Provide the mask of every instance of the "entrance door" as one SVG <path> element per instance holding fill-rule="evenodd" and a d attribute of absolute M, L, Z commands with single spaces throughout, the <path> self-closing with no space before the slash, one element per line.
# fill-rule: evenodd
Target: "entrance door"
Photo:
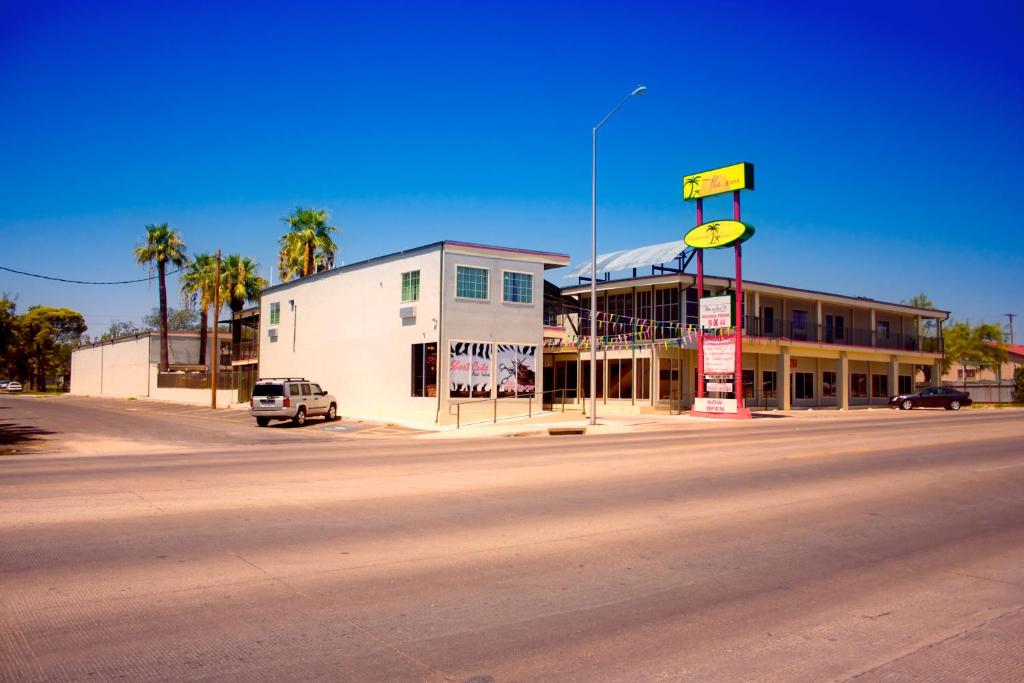
<path fill-rule="evenodd" d="M 659 367 L 658 398 L 663 401 L 670 401 L 670 409 L 681 406 L 681 368 L 682 364 L 681 360 L 669 358 L 659 358 Z"/>

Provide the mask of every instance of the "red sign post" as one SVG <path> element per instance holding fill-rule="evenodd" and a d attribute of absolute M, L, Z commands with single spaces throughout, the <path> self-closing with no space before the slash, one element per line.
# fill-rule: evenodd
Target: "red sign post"
<path fill-rule="evenodd" d="M 697 332 L 697 384 L 694 403 L 691 414 L 698 416 L 741 419 L 750 418 L 751 414 L 744 401 L 742 347 L 743 321 L 742 245 L 754 232 L 752 226 L 741 223 L 740 200 L 740 189 L 753 189 L 753 165 L 745 163 L 685 177 L 684 182 L 684 199 L 696 201 L 697 226 L 688 232 L 685 239 L 686 244 L 696 249 L 697 267 L 696 285 L 699 299 L 704 297 L 703 250 L 709 248 L 723 248 L 733 244 L 735 255 L 735 278 L 733 330 L 717 330 L 709 334 L 699 324 Z M 705 357 L 705 338 L 709 347 L 714 347 L 715 359 L 711 375 L 732 374 L 732 399 L 719 396 L 707 398 L 705 389 L 707 364 Z M 704 222 L 703 200 L 707 195 L 721 194 L 731 191 L 733 196 L 733 221 Z M 729 347 L 733 346 L 734 363 L 730 373 L 724 372 L 721 353 Z M 719 378 L 711 383 L 719 395 L 725 383 Z"/>

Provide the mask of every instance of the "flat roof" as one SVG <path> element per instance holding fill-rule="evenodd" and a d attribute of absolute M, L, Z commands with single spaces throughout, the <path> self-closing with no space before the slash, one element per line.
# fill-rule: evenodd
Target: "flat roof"
<path fill-rule="evenodd" d="M 762 291 L 766 290 L 834 298 L 868 308 L 875 305 L 898 308 L 930 315 L 927 317 L 943 317 L 948 318 L 951 312 L 944 309 L 920 308 L 901 303 L 888 302 L 867 297 L 846 295 L 816 290 L 793 287 L 743 279 L 744 288 L 751 286 Z M 597 290 L 605 290 L 620 287 L 635 287 L 642 281 L 653 281 L 672 282 L 686 278 L 695 281 L 696 275 L 692 273 L 669 273 L 608 280 L 597 280 Z M 569 295 L 585 294 L 590 292 L 590 283 L 561 288 L 562 293 Z M 723 283 L 730 287 L 736 278 L 713 275 L 704 275 L 705 281 L 712 280 L 716 284 Z"/>
<path fill-rule="evenodd" d="M 262 289 L 261 294 L 273 292 L 298 284 L 359 268 L 378 262 L 392 259 L 396 257 L 452 247 L 458 250 L 496 252 L 507 254 L 512 257 L 533 257 L 528 260 L 540 261 L 545 265 L 545 269 L 562 267 L 569 264 L 569 255 L 560 253 L 499 246 L 449 240 L 440 241 L 367 259 L 295 279 Z"/>

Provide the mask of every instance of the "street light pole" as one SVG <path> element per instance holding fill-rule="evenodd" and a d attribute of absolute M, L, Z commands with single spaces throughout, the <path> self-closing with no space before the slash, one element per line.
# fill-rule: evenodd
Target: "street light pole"
<path fill-rule="evenodd" d="M 648 90 L 645 86 L 640 85 L 618 103 L 592 130 L 592 206 L 591 295 L 590 342 L 590 425 L 597 425 L 596 410 L 597 402 L 596 398 L 597 376 L 596 370 L 597 364 L 596 356 L 597 348 L 597 324 L 596 320 L 597 308 L 597 289 L 596 285 L 597 277 L 596 216 L 597 185 L 596 176 L 597 135 L 599 130 L 625 103 L 630 97 L 642 95 Z"/>

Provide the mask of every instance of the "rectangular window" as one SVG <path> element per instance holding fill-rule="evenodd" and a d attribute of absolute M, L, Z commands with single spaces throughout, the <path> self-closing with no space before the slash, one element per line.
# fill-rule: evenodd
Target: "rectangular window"
<path fill-rule="evenodd" d="M 498 397 L 515 397 L 534 394 L 536 390 L 536 346 L 528 345 L 502 344 L 498 343 L 497 351 Z"/>
<path fill-rule="evenodd" d="M 742 372 L 742 389 L 744 398 L 754 398 L 755 371 L 744 369 Z"/>
<path fill-rule="evenodd" d="M 596 381 L 597 387 L 596 398 L 604 398 L 604 370 L 605 364 L 599 359 L 596 365 L 597 369 Z M 590 398 L 590 363 L 585 361 L 582 365 L 582 393 L 585 398 Z"/>
<path fill-rule="evenodd" d="M 850 378 L 850 397 L 867 397 L 867 375 L 863 373 L 851 373 Z"/>
<path fill-rule="evenodd" d="M 492 351 L 494 346 L 490 343 L 460 342 L 451 341 L 450 345 L 449 358 L 450 362 L 449 381 L 449 396 L 453 398 L 487 398 L 491 397 L 492 373 Z"/>
<path fill-rule="evenodd" d="M 402 302 L 414 302 L 419 300 L 420 282 L 420 270 L 406 272 L 401 274 Z"/>
<path fill-rule="evenodd" d="M 900 375 L 898 378 L 898 392 L 901 394 L 908 394 L 913 392 L 913 381 L 911 376 Z"/>
<path fill-rule="evenodd" d="M 837 373 L 829 371 L 824 371 L 822 374 L 822 397 L 835 397 L 836 395 Z"/>
<path fill-rule="evenodd" d="M 776 371 L 763 371 L 762 376 L 762 392 L 765 398 L 776 398 L 777 376 Z"/>
<path fill-rule="evenodd" d="M 649 290 L 641 290 L 636 292 L 636 317 L 642 320 L 650 320 L 652 317 L 652 292 Z"/>
<path fill-rule="evenodd" d="M 608 359 L 608 398 L 617 398 L 628 399 L 632 397 L 633 376 L 631 359 Z"/>
<path fill-rule="evenodd" d="M 426 343 L 424 344 L 412 344 L 411 349 L 411 373 L 412 377 L 411 388 L 411 397 L 435 397 L 437 393 L 437 343 Z"/>
<path fill-rule="evenodd" d="M 634 384 L 637 399 L 650 399 L 651 371 L 651 360 L 648 358 L 638 358 L 636 361 L 636 375 Z"/>
<path fill-rule="evenodd" d="M 792 310 L 792 338 L 796 340 L 806 340 L 807 336 L 807 328 L 808 320 L 807 311 L 803 310 Z"/>
<path fill-rule="evenodd" d="M 774 317 L 774 309 L 771 307 L 762 307 L 762 333 L 766 335 L 771 336 L 775 334 Z"/>
<path fill-rule="evenodd" d="M 655 290 L 655 320 L 663 322 L 680 323 L 680 293 L 678 288 Z M 655 330 L 657 338 L 673 338 L 679 335 L 669 326 L 657 326 Z"/>
<path fill-rule="evenodd" d="M 890 332 L 890 325 L 888 321 L 882 320 L 878 320 L 876 323 L 876 332 L 878 340 L 888 340 Z"/>
<path fill-rule="evenodd" d="M 796 372 L 794 379 L 795 399 L 814 399 L 814 374 L 807 372 Z"/>
<path fill-rule="evenodd" d="M 844 340 L 844 318 L 840 315 L 827 314 L 825 317 L 825 343 L 832 343 Z"/>
<path fill-rule="evenodd" d="M 883 374 L 872 374 L 872 397 L 888 397 L 888 376 Z"/>
<path fill-rule="evenodd" d="M 685 324 L 688 326 L 695 326 L 699 324 L 699 306 L 697 292 L 695 288 L 690 287 L 685 290 Z"/>
<path fill-rule="evenodd" d="M 280 324 L 280 302 L 275 302 L 270 304 L 270 311 L 269 309 L 270 317 L 269 325 L 276 325 Z"/>
<path fill-rule="evenodd" d="M 456 273 L 456 296 L 460 298 L 484 300 L 489 299 L 489 270 L 485 268 L 479 268 L 467 266 L 457 266 Z"/>
<path fill-rule="evenodd" d="M 507 271 L 503 273 L 503 301 L 510 303 L 533 304 L 533 274 Z"/>

